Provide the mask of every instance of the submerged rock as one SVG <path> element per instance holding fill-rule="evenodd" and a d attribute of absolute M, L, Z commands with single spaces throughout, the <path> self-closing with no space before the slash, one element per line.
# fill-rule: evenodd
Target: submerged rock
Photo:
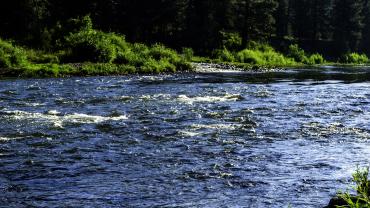
<path fill-rule="evenodd" d="M 337 197 L 333 197 L 330 201 L 328 205 L 323 208 L 337 208 L 339 206 L 348 206 L 348 204 L 343 198 Z M 351 198 L 353 201 L 357 201 L 357 197 L 355 196 L 351 196 Z"/>

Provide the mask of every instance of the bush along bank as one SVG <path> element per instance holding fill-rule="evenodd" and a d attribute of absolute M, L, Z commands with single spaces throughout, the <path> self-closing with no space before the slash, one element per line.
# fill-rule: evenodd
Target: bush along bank
<path fill-rule="evenodd" d="M 356 193 L 356 195 L 351 195 L 348 191 L 343 193 L 341 191 L 338 195 L 338 196 L 331 199 L 328 206 L 324 207 L 327 208 L 338 208 L 336 207 L 345 208 L 370 208 L 370 181 L 368 180 L 369 174 L 369 168 L 364 168 L 362 169 L 357 169 L 355 173 L 354 172 L 352 176 L 355 183 L 354 190 Z"/>
<path fill-rule="evenodd" d="M 220 48 L 213 51 L 211 58 L 194 57 L 193 62 L 204 62 L 223 63 L 236 65 L 245 69 L 256 68 L 296 67 L 303 66 L 322 65 L 326 64 L 345 65 L 350 65 L 369 64 L 369 59 L 365 54 L 351 53 L 345 54 L 335 62 L 328 62 L 321 54 L 317 53 L 309 54 L 302 49 L 296 44 L 290 45 L 283 53 L 276 50 L 271 46 L 269 44 L 251 41 L 247 43 L 247 45 L 244 49 L 240 50 L 242 43 L 242 38 L 236 33 L 222 33 L 224 39 L 221 41 Z"/>
<path fill-rule="evenodd" d="M 0 39 L 0 75 L 11 77 L 19 76 L 24 77 L 56 77 L 79 76 L 110 75 L 145 74 L 184 71 L 192 70 L 192 66 L 187 58 L 188 54 L 182 55 L 171 49 L 160 44 L 156 44 L 149 46 L 138 43 L 130 43 L 125 40 L 124 36 L 113 33 L 107 33 L 94 29 L 90 18 L 86 16 L 78 20 L 81 26 L 77 31 L 68 34 L 62 40 L 58 40 L 60 46 L 52 53 L 45 53 L 41 51 L 37 51 L 24 48 L 15 45 L 11 42 Z"/>
<path fill-rule="evenodd" d="M 109 33 L 94 29 L 89 16 L 71 20 L 67 30 L 63 30 L 63 27 L 59 27 L 61 35 L 54 39 L 55 46 L 47 52 L 29 49 L 18 46 L 11 41 L 0 40 L 0 77 L 58 77 L 81 76 L 112 75 L 143 74 L 167 73 L 192 70 L 191 61 L 196 62 L 221 63 L 245 69 L 261 69 L 296 67 L 301 67 L 309 65 L 336 64 L 345 64 L 349 65 L 368 64 L 369 60 L 365 54 L 347 53 L 340 58 L 337 63 L 329 63 L 319 53 L 308 54 L 296 44 L 290 45 L 283 53 L 276 50 L 268 44 L 251 41 L 247 43 L 246 47 L 242 48 L 242 38 L 236 33 L 221 32 L 223 38 L 218 49 L 213 51 L 210 58 L 194 56 L 194 51 L 190 48 L 183 48 L 181 54 L 160 44 L 155 44 L 150 46 L 139 43 L 130 43 L 126 41 L 124 36 L 110 32 Z"/>
<path fill-rule="evenodd" d="M 291 67 L 297 67 L 321 65 L 363 65 L 370 64 L 368 57 L 364 54 L 352 53 L 345 54 L 335 62 L 330 62 L 324 59 L 322 55 L 317 53 L 309 54 L 295 44 L 290 46 L 286 54 L 277 51 L 269 45 L 257 43 L 257 47 L 252 47 L 248 46 L 247 48 L 240 51 L 231 51 L 225 48 L 213 51 L 212 58 L 196 57 L 192 58 L 194 62 L 203 62 L 222 63 L 234 65 L 247 69 L 254 68 L 268 68 Z"/>

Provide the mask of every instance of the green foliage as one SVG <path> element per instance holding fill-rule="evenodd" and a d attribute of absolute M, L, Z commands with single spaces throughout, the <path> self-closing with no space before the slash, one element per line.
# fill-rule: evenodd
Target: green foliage
<path fill-rule="evenodd" d="M 66 73 L 64 72 L 74 69 L 72 66 L 65 65 L 51 64 L 31 64 L 21 68 L 17 70 L 18 75 L 24 77 L 59 77 Z"/>
<path fill-rule="evenodd" d="M 245 49 L 237 53 L 236 58 L 239 62 L 243 63 L 247 63 L 255 65 L 259 65 L 280 66 L 287 66 L 295 64 L 294 60 L 291 59 L 286 57 L 282 54 L 276 51 L 269 45 L 265 43 L 262 43 L 251 41 L 248 44 L 247 49 Z"/>
<path fill-rule="evenodd" d="M 354 188 L 357 193 L 357 196 L 353 196 L 348 193 L 348 192 L 339 194 L 339 197 L 345 200 L 348 205 L 346 206 L 340 206 L 344 208 L 346 207 L 351 208 L 366 208 L 370 207 L 370 181 L 368 180 L 369 172 L 369 168 L 365 168 L 363 169 L 357 169 L 355 173 L 352 175 L 353 179 L 356 184 Z"/>
<path fill-rule="evenodd" d="M 145 73 L 174 72 L 177 70 L 190 70 L 191 66 L 189 62 L 182 57 L 175 51 L 164 46 L 160 44 L 156 44 L 151 47 L 138 43 L 130 45 L 129 49 L 127 50 L 118 57 L 116 62 L 134 66 L 138 68 L 138 73 Z"/>
<path fill-rule="evenodd" d="M 247 48 L 236 53 L 231 52 L 225 48 L 221 50 L 215 50 L 213 53 L 213 57 L 222 62 L 232 62 L 241 63 L 260 66 L 290 66 L 298 64 L 291 58 L 286 57 L 282 54 L 274 50 L 275 49 L 268 44 L 251 41 L 247 44 Z M 317 54 L 311 58 L 313 62 L 318 61 L 319 58 Z"/>
<path fill-rule="evenodd" d="M 127 44 L 123 36 L 119 36 L 113 33 L 105 33 L 100 31 L 89 29 L 84 29 L 76 33 L 73 33 L 66 37 L 67 45 L 71 51 L 70 57 L 72 61 L 77 62 L 82 62 L 86 61 L 106 63 L 111 63 L 117 58 L 117 54 L 124 54 L 127 49 Z"/>
<path fill-rule="evenodd" d="M 167 72 L 174 72 L 178 69 L 179 70 L 187 70 L 191 69 L 191 65 L 184 59 L 175 51 L 164 46 L 160 44 L 155 44 L 149 49 L 149 53 L 145 54 L 146 53 L 142 54 L 146 59 L 146 61 L 141 68 L 146 70 L 148 67 L 153 66 L 153 68 L 154 72 L 158 72 L 162 71 Z"/>
<path fill-rule="evenodd" d="M 270 51 L 274 51 L 274 48 L 268 44 L 266 43 L 253 41 L 249 41 L 247 44 L 247 49 L 260 51 L 265 52 Z"/>
<path fill-rule="evenodd" d="M 113 33 L 105 33 L 101 31 L 94 30 L 90 18 L 87 16 L 80 21 L 83 23 L 80 30 L 74 33 L 72 33 L 66 38 L 68 50 L 67 57 L 74 62 L 90 62 L 107 63 L 124 64 L 138 69 L 137 72 L 142 73 L 146 73 L 173 72 L 177 70 L 187 70 L 191 69 L 191 65 L 187 61 L 190 59 L 185 59 L 175 51 L 160 44 L 155 44 L 150 47 L 139 43 L 131 44 L 126 42 L 124 37 Z M 188 56 L 190 56 L 192 52 L 188 50 Z"/>
<path fill-rule="evenodd" d="M 235 60 L 234 54 L 225 48 L 221 49 L 219 49 L 214 51 L 213 53 L 213 57 L 223 62 L 234 62 Z"/>
<path fill-rule="evenodd" d="M 73 64 L 59 64 L 59 58 L 65 60 L 64 56 L 70 57 L 79 54 L 74 54 L 73 50 L 68 48 L 64 51 L 60 51 L 54 54 L 50 54 L 34 50 L 28 50 L 12 45 L 12 43 L 0 40 L 0 58 L 1 68 L 8 68 L 5 74 L 9 76 L 38 77 L 54 77 L 77 76 L 112 75 L 120 75 L 136 73 L 150 73 L 173 72 L 177 70 L 190 70 L 193 66 L 175 51 L 159 44 L 149 47 L 143 44 L 130 44 L 125 42 L 123 38 L 114 34 L 106 34 L 99 32 L 109 37 L 109 41 L 116 55 L 115 59 L 106 63 L 90 63 L 83 59 L 83 63 Z"/>
<path fill-rule="evenodd" d="M 194 56 L 194 52 L 192 48 L 188 48 L 184 47 L 186 48 L 182 48 L 182 54 L 184 58 L 186 61 L 190 61 L 192 60 Z"/>
<path fill-rule="evenodd" d="M 80 20 L 75 21 L 80 23 L 80 30 L 74 33 L 69 34 L 66 38 L 66 47 L 69 49 L 70 53 L 68 58 L 73 62 L 83 62 L 87 61 L 105 63 L 111 63 L 115 61 L 117 57 L 121 57 L 125 54 L 128 49 L 128 44 L 125 40 L 124 36 L 120 36 L 114 33 L 105 33 L 101 31 L 93 29 L 92 21 L 89 16 L 85 16 Z"/>
<path fill-rule="evenodd" d="M 156 60 L 168 59 L 171 63 L 176 63 L 180 61 L 181 59 L 181 58 L 177 53 L 177 52 L 164 46 L 160 44 L 156 44 L 151 47 L 148 56 Z"/>
<path fill-rule="evenodd" d="M 26 51 L 27 55 L 27 59 L 32 63 L 42 63 L 46 64 L 48 63 L 52 63 L 56 64 L 60 62 L 59 59 L 58 55 L 46 53 L 42 51 L 30 50 L 28 50 Z"/>
<path fill-rule="evenodd" d="M 56 64 L 37 64 L 29 65 L 19 69 L 15 73 L 23 77 L 59 77 L 82 76 L 96 76 L 119 75 L 124 75 L 128 74 L 137 73 L 137 71 L 135 67 L 127 65 L 121 65 L 106 63 L 86 63 L 82 64 L 76 64 L 78 65 L 70 64 L 66 64 L 62 65 Z"/>
<path fill-rule="evenodd" d="M 256 50 L 246 49 L 237 53 L 237 58 L 238 62 L 245 63 L 256 64 L 263 65 L 265 62 L 262 57 L 263 52 Z"/>
<path fill-rule="evenodd" d="M 315 53 L 308 56 L 307 56 L 306 52 L 302 49 L 296 44 L 291 44 L 288 49 L 287 56 L 293 59 L 297 62 L 306 64 L 308 65 L 321 64 L 325 63 L 325 60 L 321 54 Z"/>
<path fill-rule="evenodd" d="M 242 43 L 242 39 L 239 33 L 233 32 L 228 32 L 220 31 L 220 33 L 222 41 L 222 47 L 223 47 L 229 50 L 237 50 L 241 47 Z"/>
<path fill-rule="evenodd" d="M 28 64 L 27 57 L 27 53 L 26 55 L 25 49 L 21 48 L 22 47 L 15 46 L 10 42 L 0 39 L 0 68 L 20 67 L 25 65 Z"/>
<path fill-rule="evenodd" d="M 175 72 L 176 70 L 176 66 L 170 63 L 169 59 L 164 59 L 156 60 L 152 58 L 149 58 L 140 68 L 140 73 L 152 73 L 171 72 Z"/>
<path fill-rule="evenodd" d="M 295 63 L 292 59 L 284 57 L 285 56 L 273 50 L 262 51 L 258 50 L 245 49 L 237 53 L 237 60 L 242 63 L 248 63 L 256 65 L 260 65 L 279 66 L 285 66 L 292 65 Z"/>
<path fill-rule="evenodd" d="M 300 48 L 297 44 L 292 44 L 291 46 L 290 44 L 288 51 L 287 56 L 294 59 L 297 62 L 303 63 L 308 62 L 307 59 L 306 55 L 304 50 Z"/>
<path fill-rule="evenodd" d="M 70 25 L 72 32 L 77 32 L 83 30 L 93 30 L 93 23 L 91 18 L 90 15 L 84 15 L 86 16 L 75 18 L 73 18 L 68 20 L 68 24 Z"/>
<path fill-rule="evenodd" d="M 330 56 L 336 56 L 347 51 L 365 51 L 369 56 L 369 31 L 370 25 L 368 0 L 329 0 L 325 1 L 299 0 L 229 0 L 217 1 L 213 0 L 193 1 L 178 0 L 166 1 L 102 1 L 98 0 L 80 1 L 22 0 L 24 1 L 12 1 L 6 5 L 0 14 L 1 36 L 14 38 L 25 44 L 29 44 L 37 48 L 48 49 L 55 47 L 55 40 L 62 39 L 68 31 L 75 33 L 81 30 L 88 30 L 92 28 L 92 20 L 86 17 L 70 19 L 76 15 L 91 14 L 92 18 L 98 19 L 97 28 L 103 28 L 107 31 L 125 32 L 127 36 L 142 41 L 154 42 L 160 40 L 165 40 L 177 46 L 179 42 L 186 42 L 187 46 L 193 47 L 203 53 L 221 46 L 233 51 L 239 50 L 240 34 L 244 42 L 251 40 L 269 40 L 273 38 L 276 45 L 283 46 L 286 42 L 283 37 L 290 37 L 299 41 L 306 46 L 310 45 L 319 48 L 325 48 Z M 59 22 L 63 27 L 57 26 Z"/>
<path fill-rule="evenodd" d="M 321 64 L 325 63 L 325 60 L 321 54 L 316 53 L 311 55 L 310 56 L 308 59 L 308 63 L 306 64 Z"/>
<path fill-rule="evenodd" d="M 115 61 L 115 63 L 120 64 L 125 64 L 132 65 L 138 67 L 140 67 L 146 60 L 150 51 L 150 48 L 147 46 L 143 44 L 139 43 L 134 43 L 136 44 L 129 44 L 129 46 L 126 51 L 121 51 L 117 54 L 117 58 Z"/>
<path fill-rule="evenodd" d="M 344 63 L 353 64 L 364 64 L 369 62 L 369 58 L 364 54 L 353 53 L 349 53 L 344 55 L 343 55 L 340 60 L 340 62 Z"/>

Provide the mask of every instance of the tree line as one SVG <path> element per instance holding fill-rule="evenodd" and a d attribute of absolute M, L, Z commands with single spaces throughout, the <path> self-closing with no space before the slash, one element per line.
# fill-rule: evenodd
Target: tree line
<path fill-rule="evenodd" d="M 244 45 L 249 41 L 268 42 L 278 49 L 282 50 L 293 43 L 297 43 L 306 50 L 319 52 L 332 57 L 352 51 L 370 54 L 370 0 L 149 0 L 28 0 L 14 0 L 2 5 L 0 9 L 0 38 L 13 39 L 25 45 L 42 49 L 49 50 L 58 43 L 54 42 L 71 30 L 70 23 L 71 19 L 89 14 L 97 28 L 106 31 L 124 34 L 127 40 L 134 42 L 153 43 L 160 42 L 175 48 L 190 47 L 200 54 L 206 54 L 216 48 L 220 47 L 225 34 L 231 33 L 240 35 Z"/>

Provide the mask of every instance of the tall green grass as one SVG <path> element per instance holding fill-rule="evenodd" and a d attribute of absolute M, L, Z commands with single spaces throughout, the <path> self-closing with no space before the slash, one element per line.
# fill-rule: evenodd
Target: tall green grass
<path fill-rule="evenodd" d="M 309 55 L 306 54 L 306 52 L 295 44 L 290 46 L 286 55 L 282 53 L 277 51 L 267 43 L 262 43 L 250 41 L 245 49 L 238 51 L 229 51 L 227 47 L 223 47 L 223 49 L 218 49 L 213 52 L 213 56 L 217 61 L 226 62 L 242 63 L 251 65 L 260 66 L 271 66 L 269 67 L 278 66 L 286 66 L 307 65 L 322 64 L 326 62 L 324 58 L 320 54 L 316 53 Z"/>
<path fill-rule="evenodd" d="M 285 57 L 284 55 L 278 52 L 268 44 L 255 42 L 252 41 L 248 43 L 247 48 L 240 51 L 235 52 L 229 51 L 225 46 L 223 49 L 214 51 L 213 56 L 217 60 L 223 62 L 229 62 L 242 63 L 251 65 L 264 66 L 289 66 L 297 64 L 292 58 Z"/>
<path fill-rule="evenodd" d="M 90 17 L 86 16 L 77 20 L 79 28 L 70 33 L 61 41 L 57 51 L 51 53 L 47 53 L 40 51 L 26 49 L 15 45 L 11 42 L 0 39 L 0 68 L 6 69 L 7 75 L 11 75 L 31 77 L 33 76 L 40 77 L 51 77 L 93 75 L 117 75 L 133 73 L 151 73 L 174 72 L 180 70 L 190 70 L 192 67 L 189 61 L 192 55 L 191 51 L 187 50 L 185 55 L 181 55 L 174 50 L 166 47 L 160 44 L 156 44 L 149 46 L 138 43 L 130 43 L 126 41 L 124 36 L 113 33 L 108 33 L 94 29 Z"/>
<path fill-rule="evenodd" d="M 343 63 L 352 64 L 364 64 L 369 63 L 369 59 L 366 55 L 366 54 L 351 53 L 347 53 L 342 56 L 339 61 Z"/>
<path fill-rule="evenodd" d="M 287 56 L 294 59 L 296 62 L 305 64 L 310 65 L 318 64 L 322 64 L 326 62 L 322 55 L 317 53 L 316 53 L 309 55 L 302 49 L 296 44 L 292 44 L 291 46 L 290 44 L 287 54 Z"/>

